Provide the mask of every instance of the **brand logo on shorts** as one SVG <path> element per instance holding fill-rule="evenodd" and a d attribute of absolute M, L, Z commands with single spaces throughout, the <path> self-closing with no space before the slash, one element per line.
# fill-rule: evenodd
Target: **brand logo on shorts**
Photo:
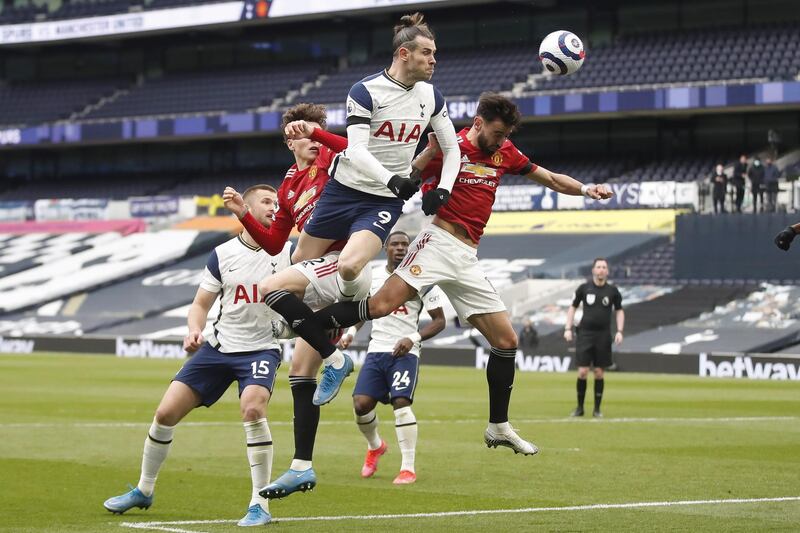
<path fill-rule="evenodd" d="M 587 294 L 586 297 L 586 302 L 589 306 L 590 305 L 594 304 L 595 300 L 595 294 Z"/>
<path fill-rule="evenodd" d="M 415 276 L 419 276 L 422 272 L 422 268 L 418 265 L 412 265 L 409 270 L 411 274 Z"/>

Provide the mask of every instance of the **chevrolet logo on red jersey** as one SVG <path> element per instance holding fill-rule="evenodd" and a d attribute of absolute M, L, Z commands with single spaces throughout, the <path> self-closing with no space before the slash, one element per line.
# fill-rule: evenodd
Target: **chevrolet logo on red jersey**
<path fill-rule="evenodd" d="M 300 195 L 294 205 L 295 212 L 300 210 L 315 196 L 317 187 L 315 186 L 308 190 L 307 190 Z"/>
<path fill-rule="evenodd" d="M 498 175 L 496 169 L 487 166 L 481 163 L 467 163 L 462 165 L 461 172 L 468 173 L 472 174 L 478 177 L 485 177 L 489 176 L 494 177 Z"/>

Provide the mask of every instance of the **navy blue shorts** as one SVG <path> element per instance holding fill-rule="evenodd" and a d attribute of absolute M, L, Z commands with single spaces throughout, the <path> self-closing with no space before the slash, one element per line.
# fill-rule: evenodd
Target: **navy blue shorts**
<path fill-rule="evenodd" d="M 173 379 L 189 386 L 201 396 L 201 404 L 209 408 L 224 394 L 233 381 L 238 381 L 240 397 L 246 385 L 258 385 L 266 388 L 271 392 L 273 388 L 276 374 L 281 362 L 280 352 L 276 349 L 232 354 L 224 354 L 206 342 L 183 366 Z"/>
<path fill-rule="evenodd" d="M 401 214 L 404 202 L 401 198 L 377 196 L 354 189 L 340 183 L 334 179 L 329 179 L 310 217 L 304 227 L 304 231 L 313 237 L 336 240 L 347 240 L 355 231 L 370 230 L 384 242 Z"/>
<path fill-rule="evenodd" d="M 415 355 L 410 353 L 395 357 L 390 352 L 368 353 L 358 376 L 353 395 L 366 395 L 388 405 L 393 398 L 406 398 L 413 403 L 413 395 L 416 387 L 419 367 L 419 358 Z"/>

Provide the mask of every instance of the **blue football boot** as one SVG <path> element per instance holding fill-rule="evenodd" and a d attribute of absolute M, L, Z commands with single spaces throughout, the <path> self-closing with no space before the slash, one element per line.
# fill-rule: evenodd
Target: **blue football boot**
<path fill-rule="evenodd" d="M 312 403 L 318 406 L 325 405 L 334 399 L 338 393 L 345 378 L 353 372 L 354 366 L 352 359 L 345 353 L 343 355 L 345 360 L 342 368 L 336 369 L 331 365 L 325 365 L 322 372 L 322 376 L 313 396 Z"/>
<path fill-rule="evenodd" d="M 248 508 L 247 514 L 238 522 L 238 526 L 247 527 L 265 525 L 271 521 L 271 517 L 270 513 L 266 511 L 258 504 L 254 504 Z"/>
<path fill-rule="evenodd" d="M 305 492 L 313 489 L 316 485 L 316 476 L 314 470 L 310 469 L 303 471 L 289 469 L 284 474 L 268 485 L 259 491 L 259 495 L 264 498 L 271 499 L 283 498 L 295 492 L 300 491 Z"/>
<path fill-rule="evenodd" d="M 149 496 L 145 496 L 140 490 L 129 485 L 133 489 L 124 494 L 110 498 L 103 503 L 104 507 L 109 511 L 115 514 L 122 514 L 132 508 L 137 507 L 141 509 L 147 509 L 153 504 L 153 495 Z"/>

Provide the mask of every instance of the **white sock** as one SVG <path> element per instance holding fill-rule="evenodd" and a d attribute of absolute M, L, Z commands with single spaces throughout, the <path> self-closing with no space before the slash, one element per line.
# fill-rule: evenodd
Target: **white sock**
<path fill-rule="evenodd" d="M 381 444 L 381 439 L 378 433 L 378 419 L 374 408 L 372 411 L 362 416 L 356 414 L 355 418 L 359 429 L 367 440 L 369 449 L 374 450 L 380 448 Z"/>
<path fill-rule="evenodd" d="M 395 418 L 395 425 L 398 442 L 402 457 L 401 470 L 408 470 L 415 473 L 415 450 L 417 441 L 418 429 L 416 418 L 410 406 L 394 410 Z"/>
<path fill-rule="evenodd" d="M 161 467 L 167 456 L 172 441 L 175 426 L 167 426 L 159 424 L 154 420 L 149 430 L 144 446 L 140 479 L 137 485 L 138 489 L 146 496 L 152 495 L 158 474 Z"/>
<path fill-rule="evenodd" d="M 273 456 L 273 449 L 271 433 L 266 418 L 256 420 L 243 423 L 247 442 L 247 455 L 249 463 L 252 482 L 252 494 L 249 506 L 259 503 L 264 510 L 268 512 L 268 500 L 260 496 L 257 492 L 269 483 L 271 472 Z"/>
<path fill-rule="evenodd" d="M 325 365 L 332 365 L 336 369 L 341 369 L 344 365 L 345 361 L 343 353 L 337 348 L 332 354 L 323 360 Z"/>
<path fill-rule="evenodd" d="M 308 470 L 312 468 L 312 461 L 308 460 L 293 459 L 290 466 L 290 470 L 303 471 Z"/>
<path fill-rule="evenodd" d="M 353 280 L 345 280 L 337 271 L 337 284 L 340 295 L 340 300 L 353 300 L 357 293 L 361 285 L 361 273 Z"/>
<path fill-rule="evenodd" d="M 495 423 L 488 423 L 488 429 L 492 431 L 492 432 L 496 434 L 500 434 L 505 433 L 510 430 L 510 426 L 509 422 Z"/>

